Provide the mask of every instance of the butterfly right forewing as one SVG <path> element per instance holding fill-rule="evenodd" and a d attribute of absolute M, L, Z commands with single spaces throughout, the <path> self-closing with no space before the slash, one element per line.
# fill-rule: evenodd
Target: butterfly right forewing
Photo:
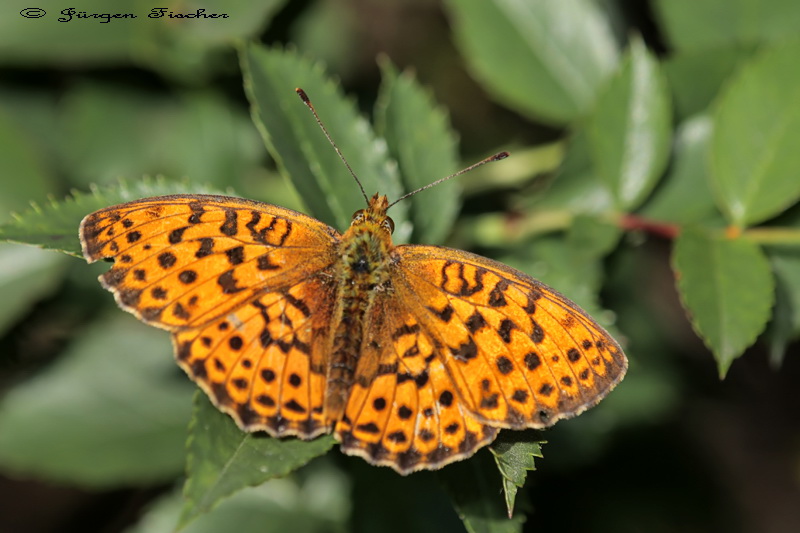
<path fill-rule="evenodd" d="M 627 367 L 627 360 L 621 348 L 608 333 L 576 305 L 552 289 L 520 272 L 500 263 L 467 252 L 434 246 L 401 246 L 396 249 L 398 266 L 407 301 L 420 301 L 419 318 L 433 337 L 440 339 L 442 347 L 439 353 L 459 394 L 459 399 L 477 419 L 495 427 L 517 429 L 546 427 L 561 419 L 577 415 L 596 404 L 623 378 Z"/>

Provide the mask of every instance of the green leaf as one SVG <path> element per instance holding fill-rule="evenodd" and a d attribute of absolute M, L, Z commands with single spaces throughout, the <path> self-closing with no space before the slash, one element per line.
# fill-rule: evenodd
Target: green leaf
<path fill-rule="evenodd" d="M 214 189 L 196 185 L 189 186 L 184 183 L 168 182 L 160 178 L 153 179 L 145 178 L 130 184 L 122 181 L 115 185 L 102 188 L 94 188 L 91 194 L 74 192 L 72 196 L 60 201 L 52 199 L 43 206 L 34 205 L 31 209 L 19 215 L 14 215 L 14 221 L 0 226 L 0 239 L 34 245 L 47 249 L 59 250 L 77 257 L 82 257 L 78 233 L 79 224 L 86 215 L 101 208 L 146 197 L 190 192 L 195 193 L 219 193 Z"/>
<path fill-rule="evenodd" d="M 715 238 L 697 230 L 685 229 L 675 243 L 673 254 L 673 265 L 678 281 L 678 290 L 683 304 L 689 314 L 693 327 L 712 351 L 717 361 L 720 377 L 724 378 L 733 360 L 741 355 L 756 339 L 766 326 L 774 300 L 774 282 L 769 263 L 759 247 L 744 239 Z"/>
<path fill-rule="evenodd" d="M 476 455 L 469 460 L 456 463 L 439 472 L 437 476 L 450 496 L 457 513 L 468 533 L 520 533 L 526 517 L 521 513 L 516 513 L 511 519 L 499 491 L 504 485 L 496 465 L 488 453 L 483 452 Z"/>
<path fill-rule="evenodd" d="M 587 122 L 589 148 L 597 173 L 610 189 L 618 208 L 625 211 L 634 209 L 640 205 L 655 186 L 666 165 L 671 145 L 671 110 L 667 87 L 657 61 L 649 52 L 639 38 L 634 38 L 617 74 L 613 77 L 608 87 L 601 93 Z"/>
<path fill-rule="evenodd" d="M 622 228 L 606 219 L 589 215 L 577 215 L 573 219 L 566 236 L 566 242 L 572 251 L 576 262 L 600 259 L 612 251 L 617 245 L 622 234 Z"/>
<path fill-rule="evenodd" d="M 60 132 L 57 118 L 59 99 L 48 85 L 36 86 L 30 84 L 20 85 L 4 84 L 0 89 L 0 108 L 3 114 L 9 120 L 17 139 L 24 139 L 33 144 L 27 149 L 31 151 L 36 165 L 42 165 L 52 170 L 51 166 L 57 152 L 57 146 L 61 141 L 62 136 Z M 26 202 L 37 195 L 28 194 L 23 198 Z"/>
<path fill-rule="evenodd" d="M 118 314 L 94 325 L 53 364 L 35 377 L 12 388 L 0 401 L 0 467 L 9 472 L 93 488 L 108 488 L 136 484 L 165 482 L 180 474 L 184 463 L 185 427 L 191 413 L 191 387 L 186 379 L 178 377 L 166 334 Z"/>
<path fill-rule="evenodd" d="M 654 12 L 658 17 L 672 47 L 681 50 L 692 50 L 731 46 L 751 46 L 766 42 L 773 42 L 796 36 L 800 21 L 800 4 L 792 0 L 738 0 L 734 2 L 727 0 L 656 0 L 653 6 Z"/>
<path fill-rule="evenodd" d="M 289 39 L 291 43 L 308 56 L 322 62 L 328 71 L 346 79 L 357 76 L 364 64 L 362 59 L 374 64 L 373 52 L 368 57 L 362 56 L 364 41 L 364 23 L 371 25 L 374 19 L 361 17 L 361 6 L 339 4 L 335 2 L 312 2 L 303 7 L 302 14 L 292 20 Z M 371 76 L 370 85 L 371 91 L 374 89 Z M 390 9 L 396 7 L 402 9 L 400 5 L 393 5 Z"/>
<path fill-rule="evenodd" d="M 800 255 L 794 250 L 768 249 L 768 255 L 775 276 L 776 288 L 776 300 L 772 320 L 767 332 L 770 342 L 770 362 L 774 367 L 779 368 L 783 361 L 788 345 L 800 335 Z"/>
<path fill-rule="evenodd" d="M 4 64 L 21 64 L 29 66 L 40 64 L 59 64 L 63 66 L 79 63 L 85 65 L 98 64 L 130 58 L 136 35 L 147 29 L 147 25 L 132 24 L 130 19 L 113 20 L 108 23 L 74 19 L 67 22 L 58 19 L 67 17 L 60 12 L 70 6 L 61 4 L 55 0 L 42 0 L 34 6 L 23 0 L 7 0 L 4 5 L 9 15 L 0 19 L 0 56 Z M 103 0 L 84 0 L 76 10 L 91 13 L 109 13 L 108 4 Z M 136 0 L 122 0 L 115 3 L 113 13 L 132 13 L 140 2 Z M 26 19 L 19 14 L 22 9 L 37 7 L 47 12 L 42 18 Z M 146 11 L 140 15 L 146 17 Z"/>
<path fill-rule="evenodd" d="M 588 0 L 536 0 L 525 2 L 510 0 L 450 0 L 445 4 L 453 19 L 456 42 L 474 75 L 498 101 L 529 116 L 557 124 L 564 124 L 575 120 L 593 105 L 598 89 L 617 65 L 618 51 L 608 23 L 595 3 Z"/>
<path fill-rule="evenodd" d="M 143 65 L 157 69 L 168 77 L 191 81 L 202 80 L 223 59 L 230 59 L 223 55 L 236 40 L 255 36 L 266 27 L 270 17 L 285 4 L 287 0 L 230 0 L 223 3 L 212 3 L 151 5 L 141 0 L 116 0 L 112 11 L 105 0 L 84 0 L 76 6 L 62 5 L 56 0 L 42 0 L 35 5 L 46 12 L 41 18 L 24 18 L 18 13 L 32 4 L 23 0 L 6 0 L 4 7 L 16 16 L 3 17 L 0 21 L 0 58 L 4 64 L 26 65 L 48 65 L 60 68 L 75 66 L 83 68 L 98 65 Z M 125 14 L 131 17 L 113 19 L 87 18 L 102 13 Z M 159 18 L 151 18 L 152 9 L 165 8 L 166 14 Z M 178 18 L 178 14 L 192 15 L 204 9 L 199 18 Z M 71 20 L 65 10 L 71 7 L 74 11 Z"/>
<path fill-rule="evenodd" d="M 193 183 L 207 184 L 220 187 L 233 186 L 238 189 L 252 174 L 260 171 L 267 154 L 257 130 L 246 113 L 240 113 L 238 108 L 214 93 L 188 93 L 181 96 L 174 126 L 164 142 L 169 143 L 170 151 L 165 163 L 168 167 L 164 174 L 178 176 L 185 176 Z"/>
<path fill-rule="evenodd" d="M 527 476 L 527 472 L 535 470 L 535 457 L 542 458 L 541 445 L 547 441 L 539 440 L 531 440 L 531 432 L 524 433 L 504 431 L 500 433 L 496 441 L 489 447 L 502 477 L 507 510 L 509 519 L 513 516 L 515 498 L 519 488 L 524 486 Z"/>
<path fill-rule="evenodd" d="M 314 469 L 300 479 L 296 477 L 271 480 L 257 487 L 243 489 L 222 502 L 200 520 L 196 520 L 182 529 L 180 533 L 217 533 L 223 531 L 234 531 L 238 533 L 261 533 L 267 531 L 302 533 L 320 533 L 345 530 L 349 506 L 349 490 L 348 481 L 343 473 L 328 467 Z M 175 533 L 183 503 L 181 491 L 173 491 L 152 503 L 137 524 L 125 533 Z"/>
<path fill-rule="evenodd" d="M 174 13 L 194 13 L 198 7 L 204 7 L 207 14 L 226 14 L 226 17 L 204 19 L 209 23 L 181 23 L 179 19 L 171 19 L 167 16 L 153 20 L 167 22 L 162 29 L 168 31 L 177 50 L 195 50 L 214 45 L 232 45 L 239 39 L 256 36 L 266 28 L 272 16 L 286 5 L 287 0 L 230 0 L 218 5 L 211 4 L 194 6 L 188 3 L 185 8 L 181 3 L 167 9 Z M 147 13 L 151 13 L 152 7 L 148 6 Z M 169 24 L 170 19 L 179 23 Z M 197 22 L 205 22 L 201 17 Z"/>
<path fill-rule="evenodd" d="M 0 292 L 4 301 L 0 307 L 0 336 L 38 301 L 55 289 L 62 280 L 62 274 L 65 266 L 63 256 L 27 246 L 7 244 L 0 244 Z"/>
<path fill-rule="evenodd" d="M 247 114 L 232 106 L 218 95 L 210 92 L 182 93 L 177 97 L 156 96 L 147 92 L 107 85 L 84 84 L 69 92 L 63 101 L 61 150 L 62 156 L 73 183 L 83 186 L 93 183 L 109 183 L 122 178 L 147 174 L 185 177 L 195 183 L 207 183 L 221 187 L 241 184 L 248 174 L 255 172 L 262 164 L 264 149 L 257 132 Z M 125 134 L 109 134 L 109 124 L 113 124 L 116 130 Z"/>
<path fill-rule="evenodd" d="M 398 163 L 406 192 L 410 192 L 454 173 L 457 169 L 457 137 L 450 127 L 447 115 L 419 85 L 410 73 L 399 74 L 386 58 L 381 63 L 383 78 L 375 113 L 376 131 L 385 138 L 391 155 Z M 459 209 L 460 184 L 455 178 L 412 197 L 411 206 L 411 218 L 414 224 L 414 241 L 429 244 L 438 244 L 444 240 L 451 228 Z"/>
<path fill-rule="evenodd" d="M 230 48 L 239 42 L 257 37 L 270 23 L 273 16 L 286 4 L 288 0 L 228 0 L 222 3 L 155 5 L 146 5 L 148 16 L 153 8 L 164 8 L 175 13 L 192 13 L 203 7 L 207 13 L 227 16 L 212 19 L 189 21 L 165 17 L 152 20 L 153 24 L 149 35 L 138 44 L 137 51 L 141 61 L 161 72 L 163 76 L 188 82 L 204 81 L 222 66 L 234 63 Z"/>
<path fill-rule="evenodd" d="M 9 219 L 7 212 L 25 207 L 31 198 L 41 198 L 50 190 L 54 188 L 54 181 L 51 171 L 45 164 L 41 153 L 42 149 L 36 142 L 9 117 L 4 112 L 0 112 L 0 176 L 2 176 L 2 194 L 0 194 L 0 222 L 5 222 Z"/>
<path fill-rule="evenodd" d="M 526 209 L 534 209 L 538 211 L 551 210 L 567 210 L 572 213 L 595 214 L 603 213 L 612 209 L 613 199 L 609 190 L 598 177 L 590 156 L 588 135 L 586 129 L 577 129 L 571 139 L 562 164 L 551 184 L 542 197 L 536 199 L 522 206 Z"/>
<path fill-rule="evenodd" d="M 327 129 L 363 185 L 368 197 L 377 192 L 395 199 L 401 195 L 402 189 L 395 165 L 391 164 L 385 143 L 378 140 L 365 119 L 359 115 L 352 102 L 345 99 L 337 85 L 325 76 L 320 66 L 290 50 L 270 49 L 257 45 L 245 45 L 240 53 L 247 94 L 252 106 L 253 119 L 260 131 L 270 153 L 284 175 L 292 181 L 300 197 L 314 216 L 339 229 L 348 228 L 354 211 L 365 208 L 365 202 L 356 184 L 306 107 L 295 92 L 295 87 L 303 88 L 313 103 Z M 393 208 L 392 216 L 398 227 L 405 227 L 406 209 L 402 202 Z M 394 238 L 401 241 L 408 236 L 398 231 Z"/>
<path fill-rule="evenodd" d="M 699 115 L 680 124 L 676 131 L 673 150 L 673 160 L 664 179 L 660 183 L 640 212 L 644 216 L 663 222 L 671 222 L 681 224 L 689 224 L 721 218 L 711 191 L 707 165 L 708 147 L 712 126 L 710 118 L 706 115 Z"/>
<path fill-rule="evenodd" d="M 797 177 L 797 170 L 800 166 L 800 153 L 796 141 L 800 136 L 800 73 L 796 61 L 800 51 L 800 41 L 765 50 L 744 67 L 721 95 L 714 111 L 714 124 L 711 142 L 710 167 L 712 181 L 719 205 L 731 224 L 741 227 L 756 224 L 777 215 L 800 199 L 800 181 Z"/>
<path fill-rule="evenodd" d="M 671 55 L 663 63 L 664 73 L 672 90 L 672 95 L 675 105 L 675 115 L 682 120 L 697 114 L 704 113 L 719 92 L 724 83 L 735 71 L 742 61 L 746 60 L 750 54 L 743 50 L 733 47 L 726 48 L 693 50 L 681 52 Z"/>
<path fill-rule="evenodd" d="M 184 526 L 200 515 L 209 511 L 223 499 L 247 487 L 255 486 L 274 478 L 281 477 L 302 466 L 312 459 L 325 453 L 333 447 L 335 441 L 332 436 L 326 435 L 310 441 L 304 441 L 292 438 L 276 439 L 262 433 L 247 433 L 239 429 L 230 417 L 224 414 L 211 404 L 206 395 L 198 391 L 195 397 L 195 405 L 188 443 L 188 455 L 187 478 L 184 490 L 186 501 L 180 520 L 180 527 Z"/>

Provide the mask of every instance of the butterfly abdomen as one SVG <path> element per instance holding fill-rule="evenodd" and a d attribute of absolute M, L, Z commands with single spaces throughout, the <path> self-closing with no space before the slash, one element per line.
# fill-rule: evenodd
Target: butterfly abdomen
<path fill-rule="evenodd" d="M 353 225 L 343 236 L 339 250 L 341 259 L 338 274 L 339 295 L 336 300 L 338 306 L 333 334 L 332 352 L 329 363 L 325 407 L 328 420 L 337 420 L 342 416 L 353 382 L 362 349 L 364 325 L 377 292 L 385 292 L 390 286 L 389 256 L 392 245 L 389 234 L 370 222 Z"/>

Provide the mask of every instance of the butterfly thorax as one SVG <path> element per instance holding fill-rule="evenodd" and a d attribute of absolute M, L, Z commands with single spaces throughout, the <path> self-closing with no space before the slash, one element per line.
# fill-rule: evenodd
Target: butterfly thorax
<path fill-rule="evenodd" d="M 326 402 L 326 415 L 329 420 L 338 420 L 341 416 L 355 378 L 364 339 L 364 325 L 368 316 L 375 316 L 370 311 L 377 297 L 384 296 L 392 290 L 390 272 L 392 243 L 391 238 L 392 221 L 386 216 L 387 198 L 376 194 L 371 200 L 368 208 L 355 213 L 350 227 L 343 236 L 339 245 L 340 266 L 336 271 L 338 291 L 336 316 L 341 318 L 334 323 L 332 351 L 328 371 Z"/>

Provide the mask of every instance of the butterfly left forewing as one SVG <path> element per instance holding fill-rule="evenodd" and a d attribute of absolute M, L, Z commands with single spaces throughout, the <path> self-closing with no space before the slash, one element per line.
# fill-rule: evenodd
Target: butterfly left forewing
<path fill-rule="evenodd" d="M 599 402 L 624 377 L 627 361 L 620 347 L 606 331 L 574 304 L 556 292 L 530 277 L 503 264 L 466 252 L 431 246 L 400 246 L 395 250 L 399 271 L 397 291 L 409 293 L 404 299 L 418 302 L 418 319 L 442 346 L 439 354 L 459 394 L 459 398 L 477 419 L 491 426 L 517 429 L 546 427 L 560 419 L 574 416 Z"/>
<path fill-rule="evenodd" d="M 102 284 L 114 294 L 121 307 L 146 322 L 167 329 L 194 327 L 204 324 L 250 300 L 266 287 L 288 285 L 304 276 L 304 272 L 320 270 L 331 264 L 338 232 L 311 217 L 283 208 L 243 199 L 208 195 L 175 195 L 144 199 L 103 209 L 85 217 L 80 226 L 80 237 L 84 256 L 91 262 L 101 259 L 114 259 L 114 266 L 100 277 Z"/>

